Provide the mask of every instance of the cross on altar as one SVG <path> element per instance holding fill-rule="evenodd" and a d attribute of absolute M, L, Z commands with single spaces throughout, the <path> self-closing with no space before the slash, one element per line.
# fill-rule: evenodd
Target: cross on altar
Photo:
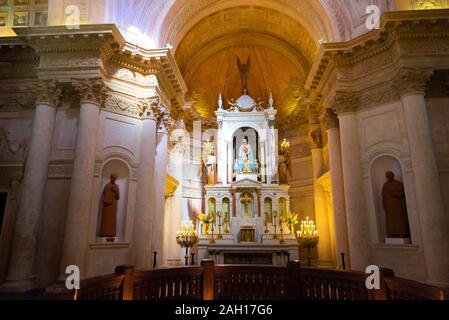
<path fill-rule="evenodd" d="M 241 203 L 243 204 L 244 208 L 244 218 L 248 218 L 251 217 L 249 211 L 249 205 L 252 201 L 252 198 L 245 194 L 243 198 L 241 198 Z"/>

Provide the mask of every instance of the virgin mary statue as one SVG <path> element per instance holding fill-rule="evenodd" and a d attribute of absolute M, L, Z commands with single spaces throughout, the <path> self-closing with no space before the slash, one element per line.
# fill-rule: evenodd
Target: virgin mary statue
<path fill-rule="evenodd" d="M 251 145 L 248 142 L 248 137 L 244 137 L 242 144 L 239 149 L 238 159 L 237 161 L 236 168 L 235 168 L 237 173 L 254 173 L 256 169 L 256 165 Z"/>

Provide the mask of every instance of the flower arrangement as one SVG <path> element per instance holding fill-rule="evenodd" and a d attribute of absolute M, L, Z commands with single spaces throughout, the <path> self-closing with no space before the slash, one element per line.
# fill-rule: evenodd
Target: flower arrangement
<path fill-rule="evenodd" d="M 203 234 L 206 233 L 207 235 L 209 228 L 209 226 L 212 222 L 213 224 L 213 214 L 209 214 L 209 215 L 203 213 L 199 213 L 201 214 L 198 214 L 197 218 L 200 222 L 205 228 L 203 230 Z"/>
<path fill-rule="evenodd" d="M 295 213 L 291 213 L 287 216 L 286 220 L 286 224 L 287 223 L 292 234 L 295 234 L 294 229 L 294 228 L 299 222 L 298 218 L 299 214 Z"/>

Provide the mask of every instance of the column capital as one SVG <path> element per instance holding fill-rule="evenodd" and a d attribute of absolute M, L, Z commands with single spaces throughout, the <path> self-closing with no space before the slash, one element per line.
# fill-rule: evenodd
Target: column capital
<path fill-rule="evenodd" d="M 315 130 L 309 131 L 306 132 L 307 136 L 306 137 L 306 142 L 308 145 L 310 149 L 322 149 L 323 147 L 323 139 L 322 135 L 321 128 L 316 128 Z"/>
<path fill-rule="evenodd" d="M 158 96 L 154 96 L 152 97 L 148 97 L 139 99 L 140 116 L 144 119 L 148 119 L 156 121 L 158 120 L 157 111 L 159 109 L 160 101 L 160 97 Z"/>
<path fill-rule="evenodd" d="M 353 92 L 349 92 L 337 91 L 331 103 L 331 109 L 335 110 L 336 114 L 339 115 L 350 113 L 354 113 L 358 111 L 360 103 L 360 96 Z"/>
<path fill-rule="evenodd" d="M 72 80 L 72 85 L 80 98 L 82 103 L 90 103 L 98 105 L 100 108 L 106 97 L 106 89 L 102 79 L 96 78 L 94 79 L 76 79 Z"/>
<path fill-rule="evenodd" d="M 337 114 L 334 111 L 334 110 L 326 108 L 320 118 L 321 121 L 324 127 L 328 130 L 335 128 L 339 128 L 339 122 Z"/>
<path fill-rule="evenodd" d="M 420 94 L 425 95 L 426 87 L 429 81 L 433 74 L 433 69 L 407 68 L 400 68 L 393 80 L 393 86 L 397 89 L 401 96 L 412 94 Z"/>
<path fill-rule="evenodd" d="M 58 86 L 57 82 L 54 80 L 40 80 L 32 82 L 32 86 L 32 90 L 35 97 L 35 101 L 36 105 L 40 104 L 44 104 L 52 107 L 57 108 L 62 97 L 62 88 Z"/>
<path fill-rule="evenodd" d="M 157 132 L 160 133 L 167 133 L 174 127 L 175 123 L 173 119 L 170 115 L 170 111 L 164 106 L 160 104 L 154 110 L 157 120 Z"/>

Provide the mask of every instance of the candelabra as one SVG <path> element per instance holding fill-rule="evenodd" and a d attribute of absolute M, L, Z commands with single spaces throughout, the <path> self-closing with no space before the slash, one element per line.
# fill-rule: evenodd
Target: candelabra
<path fill-rule="evenodd" d="M 221 212 L 217 212 L 218 222 L 218 232 L 217 239 L 219 240 L 223 238 L 222 235 L 221 229 L 222 227 L 222 214 Z"/>
<path fill-rule="evenodd" d="M 264 233 L 267 234 L 270 232 L 268 228 L 269 220 L 269 215 L 267 211 L 265 214 L 265 229 Z"/>
<path fill-rule="evenodd" d="M 284 151 L 289 150 L 290 148 L 290 142 L 285 138 L 284 138 L 282 143 L 281 144 L 281 150 Z"/>
<path fill-rule="evenodd" d="M 297 238 L 299 245 L 307 249 L 308 257 L 307 256 L 309 268 L 311 265 L 311 250 L 316 247 L 319 241 L 319 235 L 314 222 L 307 217 L 307 221 L 302 221 L 300 231 L 297 232 Z"/>
<path fill-rule="evenodd" d="M 279 218 L 280 232 L 280 244 L 285 244 L 285 242 L 283 236 L 283 217 L 281 213 Z"/>
<path fill-rule="evenodd" d="M 216 242 L 214 238 L 214 232 L 215 218 L 214 220 L 212 216 L 211 223 L 211 229 L 210 244 L 215 244 Z"/>
<path fill-rule="evenodd" d="M 278 238 L 277 235 L 277 218 L 278 214 L 277 211 L 274 211 L 273 214 L 273 220 L 274 232 L 273 239 L 277 239 Z"/>
<path fill-rule="evenodd" d="M 199 239 L 196 231 L 194 228 L 193 222 L 190 220 L 186 221 L 182 221 L 181 229 L 176 233 L 176 240 L 177 242 L 181 247 L 186 249 L 185 261 L 185 265 L 188 266 L 189 253 L 189 249 L 193 247 L 194 245 L 198 243 Z"/>

